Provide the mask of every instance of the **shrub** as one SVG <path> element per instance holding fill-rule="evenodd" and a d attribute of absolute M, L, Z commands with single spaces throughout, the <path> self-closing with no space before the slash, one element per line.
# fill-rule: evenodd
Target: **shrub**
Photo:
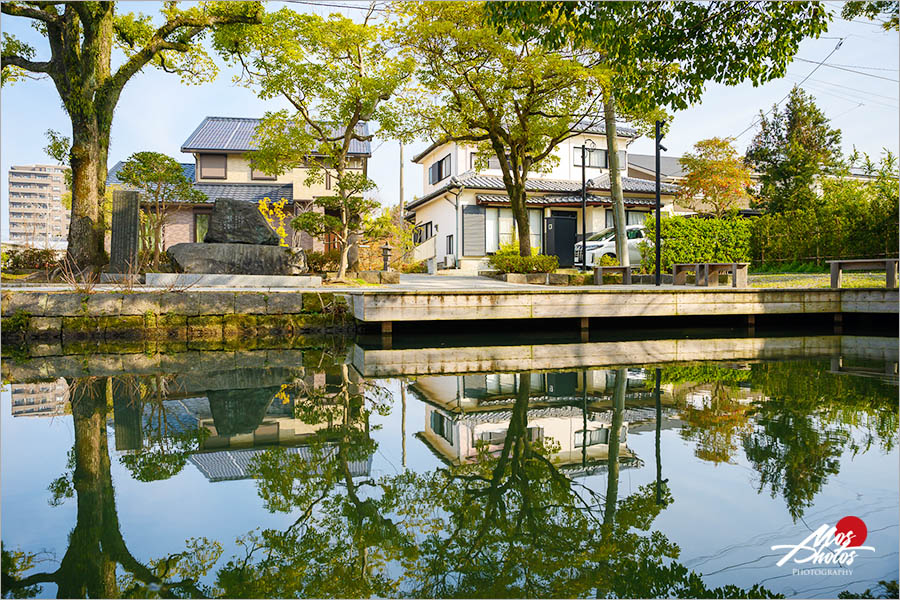
<path fill-rule="evenodd" d="M 420 261 L 420 262 L 404 264 L 400 266 L 399 271 L 406 274 L 415 273 L 427 273 L 427 265 L 426 261 Z"/>
<path fill-rule="evenodd" d="M 674 216 L 661 218 L 661 267 L 663 271 L 670 271 L 673 264 L 678 263 L 711 262 L 749 262 L 751 254 L 750 240 L 753 223 L 750 219 L 734 216 L 722 218 L 704 218 Z M 642 265 L 647 272 L 655 272 L 655 248 L 645 241 L 641 245 Z M 655 219 L 646 219 L 646 234 L 648 239 L 655 239 Z"/>
<path fill-rule="evenodd" d="M 319 273 L 338 270 L 338 266 L 340 259 L 340 251 L 335 249 L 323 252 L 311 251 L 306 252 L 307 263 L 310 271 Z"/>
<path fill-rule="evenodd" d="M 619 266 L 619 259 L 608 254 L 604 254 L 600 259 L 599 266 Z"/>
<path fill-rule="evenodd" d="M 558 258 L 555 256 L 543 255 L 539 255 L 528 257 L 523 257 L 516 254 L 504 254 L 498 253 L 491 256 L 489 260 L 490 265 L 502 273 L 547 273 L 554 272 L 558 267 Z"/>
<path fill-rule="evenodd" d="M 55 251 L 51 249 L 21 248 L 23 249 L 10 249 L 3 252 L 3 262 L 2 267 L 4 270 L 49 269 L 56 265 L 57 259 Z"/>

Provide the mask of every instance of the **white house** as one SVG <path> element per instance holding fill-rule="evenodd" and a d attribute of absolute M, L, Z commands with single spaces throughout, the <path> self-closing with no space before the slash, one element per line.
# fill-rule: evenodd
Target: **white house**
<path fill-rule="evenodd" d="M 419 241 L 434 239 L 435 257 L 439 267 L 476 270 L 485 266 L 487 257 L 513 238 L 515 230 L 514 221 L 497 159 L 491 159 L 486 170 L 476 170 L 475 148 L 464 143 L 434 143 L 412 160 L 424 166 L 424 194 L 407 205 L 408 216 L 416 225 Z M 561 247 L 573 248 L 582 231 L 581 190 L 581 147 L 588 147 L 585 172 L 588 193 L 586 231 L 590 235 L 613 225 L 606 144 L 605 125 L 599 124 L 559 144 L 555 151 L 558 161 L 548 172 L 530 174 L 526 186 L 532 246 L 548 254 L 558 254 Z M 627 224 L 643 223 L 644 219 L 655 207 L 655 182 L 628 176 L 628 147 L 638 135 L 631 127 L 619 126 L 617 130 Z M 578 233 L 561 239 L 555 234 L 552 245 L 546 235 L 547 220 L 554 217 L 570 217 L 575 225 L 566 229 Z M 663 211 L 672 203 L 677 186 L 663 183 L 661 188 Z"/>

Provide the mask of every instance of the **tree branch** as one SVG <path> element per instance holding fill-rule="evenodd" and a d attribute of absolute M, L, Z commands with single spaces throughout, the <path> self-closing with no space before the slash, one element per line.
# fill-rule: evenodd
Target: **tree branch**
<path fill-rule="evenodd" d="M 0 63 L 3 66 L 16 66 L 31 72 L 40 73 L 50 73 L 51 69 L 51 61 L 41 62 L 28 60 L 23 57 L 16 55 L 3 55 L 0 58 Z"/>
<path fill-rule="evenodd" d="M 52 13 L 32 7 L 19 5 L 13 3 L 5 2 L 0 5 L 0 11 L 5 14 L 38 20 L 47 23 L 54 23 L 60 18 L 58 13 Z"/>

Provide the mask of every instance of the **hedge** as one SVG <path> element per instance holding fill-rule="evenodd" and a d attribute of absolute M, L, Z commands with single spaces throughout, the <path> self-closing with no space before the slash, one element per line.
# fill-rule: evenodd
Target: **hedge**
<path fill-rule="evenodd" d="M 555 271 L 558 267 L 558 257 L 549 255 L 538 255 L 527 257 L 523 257 L 515 254 L 499 253 L 490 257 L 489 261 L 490 265 L 502 273 L 550 273 Z"/>
<path fill-rule="evenodd" d="M 663 272 L 670 271 L 674 263 L 719 262 L 749 262 L 751 255 L 751 239 L 752 223 L 750 219 L 734 216 L 722 218 L 705 218 L 674 216 L 661 218 L 661 267 Z M 641 243 L 642 266 L 646 272 L 655 272 L 655 250 L 652 243 Z M 655 218 L 648 218 L 645 223 L 647 240 L 655 240 Z"/>

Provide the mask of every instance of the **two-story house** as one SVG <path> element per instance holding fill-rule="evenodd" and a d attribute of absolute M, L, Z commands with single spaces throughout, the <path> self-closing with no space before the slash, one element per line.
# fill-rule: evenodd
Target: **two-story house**
<path fill-rule="evenodd" d="M 487 169 L 477 170 L 475 148 L 464 143 L 448 142 L 432 144 L 412 159 L 424 167 L 424 194 L 408 204 L 408 217 L 415 222 L 419 241 L 435 237 L 435 258 L 439 266 L 476 270 L 484 267 L 488 256 L 513 239 L 515 232 L 515 225 L 497 158 L 489 160 Z M 585 175 L 587 182 L 586 232 L 589 236 L 613 225 L 605 124 L 590 127 L 561 143 L 555 150 L 556 164 L 544 172 L 530 173 L 526 188 L 532 246 L 548 254 L 556 253 L 545 244 L 545 224 L 548 217 L 570 217 L 576 221 L 575 232 L 582 232 L 581 166 L 582 146 L 586 147 Z M 628 147 L 638 135 L 631 127 L 619 126 L 617 132 L 619 147 L 627 224 L 640 224 L 655 207 L 655 182 L 628 176 Z M 669 210 L 677 187 L 670 184 L 661 184 L 663 210 Z M 563 241 L 573 247 L 577 239 Z"/>
<path fill-rule="evenodd" d="M 182 163 L 183 171 L 197 189 L 205 194 L 209 200 L 203 203 L 181 203 L 171 209 L 164 231 L 164 247 L 184 242 L 202 242 L 205 235 L 216 198 L 232 198 L 257 204 L 262 198 L 269 198 L 273 203 L 285 198 L 286 222 L 305 210 L 322 210 L 312 204 L 315 198 L 336 194 L 331 177 L 327 172 L 321 184 L 307 185 L 308 168 L 299 167 L 277 176 L 268 175 L 251 168 L 251 157 L 256 148 L 253 137 L 260 119 L 228 117 L 206 117 L 181 146 L 182 152 L 193 156 L 193 163 Z M 319 251 L 332 249 L 336 243 L 330 239 L 314 239 L 304 232 L 296 232 L 286 223 L 289 244 L 293 247 Z M 371 155 L 370 142 L 352 141 L 350 151 L 350 168 L 366 172 L 368 159 Z M 109 170 L 107 185 L 122 185 L 117 174 L 124 163 L 120 161 Z M 366 123 L 358 125 L 360 134 L 368 135 L 368 127 Z"/>

